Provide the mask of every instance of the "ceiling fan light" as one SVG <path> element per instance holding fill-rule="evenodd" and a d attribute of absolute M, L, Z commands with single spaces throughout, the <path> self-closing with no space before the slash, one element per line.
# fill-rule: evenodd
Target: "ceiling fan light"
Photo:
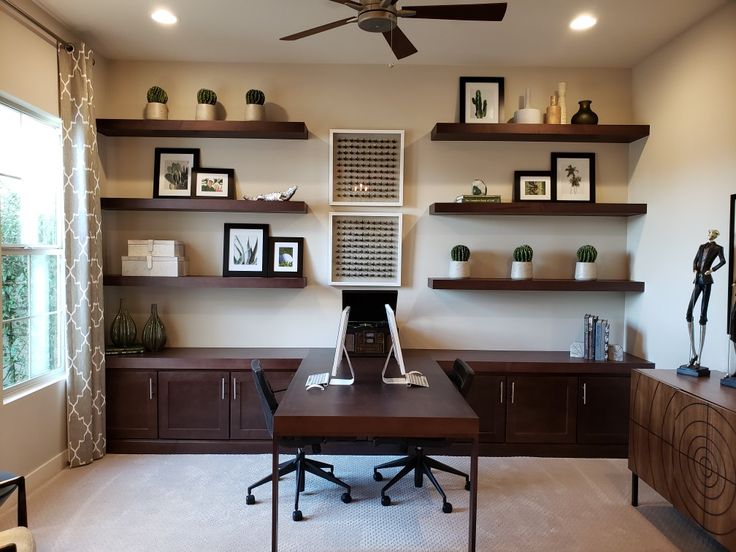
<path fill-rule="evenodd" d="M 597 20 L 594 16 L 587 14 L 581 14 L 572 20 L 569 25 L 570 29 L 577 31 L 581 31 L 589 29 L 596 25 Z"/>
<path fill-rule="evenodd" d="M 173 13 L 165 9 L 159 9 L 151 13 L 151 18 L 156 22 L 165 25 L 172 25 L 177 23 L 178 19 Z"/>

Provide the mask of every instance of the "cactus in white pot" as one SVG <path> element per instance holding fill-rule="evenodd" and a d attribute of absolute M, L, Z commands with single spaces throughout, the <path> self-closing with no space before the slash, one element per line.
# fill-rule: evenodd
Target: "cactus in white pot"
<path fill-rule="evenodd" d="M 251 89 L 246 92 L 245 99 L 246 99 L 245 118 L 246 121 L 260 121 L 265 120 L 265 110 L 264 105 L 265 99 L 265 95 L 261 90 Z"/>
<path fill-rule="evenodd" d="M 144 119 L 153 119 L 164 120 L 168 119 L 168 108 L 167 106 L 168 96 L 165 90 L 158 86 L 151 86 L 147 92 L 147 104 L 144 113 Z"/>
<path fill-rule="evenodd" d="M 596 248 L 589 244 L 581 246 L 576 253 L 577 260 L 575 268 L 575 280 L 597 280 L 597 268 L 595 263 L 598 254 Z"/>
<path fill-rule="evenodd" d="M 470 257 L 470 251 L 467 246 L 460 244 L 454 246 L 451 250 L 451 258 L 449 274 L 449 278 L 466 278 L 470 276 L 470 265 L 469 261 Z"/>
<path fill-rule="evenodd" d="M 195 120 L 216 120 L 217 117 L 216 112 L 217 94 L 213 90 L 202 88 L 197 93 L 197 105 L 195 115 Z"/>
<path fill-rule="evenodd" d="M 518 280 L 523 280 L 532 279 L 533 275 L 532 259 L 533 257 L 533 250 L 531 246 L 527 244 L 524 244 L 514 249 L 511 271 L 511 279 Z"/>

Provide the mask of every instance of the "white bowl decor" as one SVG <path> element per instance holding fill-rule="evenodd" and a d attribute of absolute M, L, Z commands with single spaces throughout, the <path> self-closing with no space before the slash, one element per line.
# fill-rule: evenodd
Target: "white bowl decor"
<path fill-rule="evenodd" d="M 464 245 L 456 245 L 451 250 L 451 260 L 449 270 L 449 278 L 466 278 L 470 276 L 470 265 L 469 261 L 470 255 L 470 251 L 468 247 Z"/>
<path fill-rule="evenodd" d="M 597 256 L 597 251 L 594 246 L 588 244 L 582 246 L 578 249 L 576 254 L 577 258 L 575 269 L 575 280 L 597 280 L 597 268 L 595 263 Z"/>
<path fill-rule="evenodd" d="M 511 269 L 511 279 L 518 280 L 525 280 L 532 279 L 533 275 L 533 265 L 532 267 L 533 249 L 527 244 L 523 244 L 515 249 L 513 253 L 513 259 Z"/>
<path fill-rule="evenodd" d="M 217 96 L 215 92 L 211 90 L 202 88 L 197 93 L 197 105 L 195 115 L 195 120 L 216 120 L 216 110 Z"/>
<path fill-rule="evenodd" d="M 251 89 L 246 92 L 246 96 L 245 121 L 261 121 L 265 120 L 265 110 L 264 105 L 265 99 L 265 95 L 261 90 Z"/>
<path fill-rule="evenodd" d="M 168 96 L 165 90 L 158 86 L 151 86 L 147 92 L 147 104 L 144 113 L 144 119 L 153 119 L 164 120 L 168 119 L 168 108 L 167 106 Z"/>

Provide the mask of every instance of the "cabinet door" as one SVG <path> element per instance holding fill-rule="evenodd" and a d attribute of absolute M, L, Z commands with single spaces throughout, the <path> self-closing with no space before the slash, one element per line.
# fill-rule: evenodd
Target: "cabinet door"
<path fill-rule="evenodd" d="M 231 372 L 230 382 L 233 387 L 230 415 L 230 439 L 251 439 L 270 440 L 271 436 L 266 427 L 264 415 L 252 375 L 250 371 Z M 285 390 L 288 386 L 295 372 L 267 371 L 267 377 L 274 391 Z M 277 393 L 278 400 L 283 393 Z"/>
<path fill-rule="evenodd" d="M 478 416 L 480 421 L 480 443 L 493 443 L 504 442 L 505 436 L 506 413 L 505 394 L 506 379 L 504 376 L 480 374 L 476 373 L 466 400 Z"/>
<path fill-rule="evenodd" d="M 628 423 L 630 399 L 630 376 L 585 376 L 579 378 L 579 392 L 577 430 L 578 442 L 588 444 L 626 444 L 628 440 Z"/>
<path fill-rule="evenodd" d="M 174 439 L 229 439 L 229 371 L 214 371 L 180 370 L 180 371 L 159 371 L 159 437 Z"/>
<path fill-rule="evenodd" d="M 155 371 L 116 369 L 106 371 L 106 415 L 107 437 L 111 439 L 154 439 L 158 437 L 157 409 L 157 375 Z"/>
<path fill-rule="evenodd" d="M 576 443 L 577 376 L 508 376 L 507 395 L 508 401 L 506 435 L 507 442 L 514 443 Z"/>

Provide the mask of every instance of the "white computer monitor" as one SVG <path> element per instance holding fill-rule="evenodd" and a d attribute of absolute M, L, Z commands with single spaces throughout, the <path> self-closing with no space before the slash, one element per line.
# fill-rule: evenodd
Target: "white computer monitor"
<path fill-rule="evenodd" d="M 391 384 L 406 384 L 406 371 L 399 339 L 398 329 L 394 312 L 390 305 L 386 304 L 385 307 L 389 329 L 392 344 L 385 362 L 382 373 L 382 379 L 384 383 Z M 385 376 L 392 354 L 396 359 L 402 377 L 389 378 Z"/>
<path fill-rule="evenodd" d="M 329 382 L 330 385 L 352 385 L 355 380 L 355 376 L 351 362 L 345 346 L 345 341 L 349 318 L 350 310 L 350 305 L 343 309 L 339 323 L 335 351 L 331 375 Z M 351 378 L 337 378 L 337 374 L 342 361 L 344 355 L 350 370 Z"/>

